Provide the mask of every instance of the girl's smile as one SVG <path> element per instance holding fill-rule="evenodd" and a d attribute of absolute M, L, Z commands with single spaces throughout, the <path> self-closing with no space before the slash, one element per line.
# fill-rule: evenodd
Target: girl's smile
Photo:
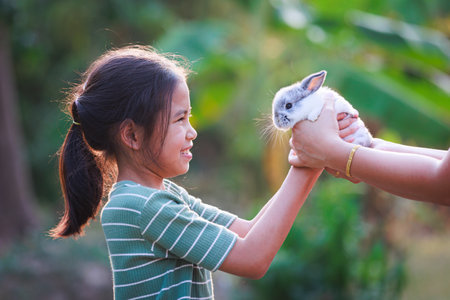
<path fill-rule="evenodd" d="M 191 152 L 190 153 L 190 149 L 194 146 L 192 145 L 187 148 L 181 151 L 181 153 L 182 157 L 187 158 L 185 159 L 191 160 L 193 156 Z"/>
<path fill-rule="evenodd" d="M 158 159 L 159 164 L 162 170 L 158 173 L 164 178 L 169 178 L 184 174 L 189 170 L 189 163 L 193 156 L 190 150 L 193 146 L 193 140 L 197 137 L 197 133 L 191 125 L 189 120 L 191 111 L 189 92 L 186 82 L 184 80 L 179 82 L 173 93 L 171 109 L 170 120 L 164 144 L 163 144 L 161 153 Z"/>

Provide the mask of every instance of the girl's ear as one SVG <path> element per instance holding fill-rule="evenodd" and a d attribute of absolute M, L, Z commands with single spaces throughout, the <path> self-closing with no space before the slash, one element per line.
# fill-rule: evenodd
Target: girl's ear
<path fill-rule="evenodd" d="M 144 133 L 143 128 L 137 125 L 130 119 L 127 119 L 121 123 L 119 131 L 120 139 L 123 144 L 127 147 L 133 150 L 140 150 L 142 146 L 144 135 Z"/>
<path fill-rule="evenodd" d="M 322 85 L 325 79 L 327 72 L 324 70 L 321 71 L 310 75 L 302 80 L 301 85 L 303 89 L 308 91 L 311 94 L 318 90 Z"/>

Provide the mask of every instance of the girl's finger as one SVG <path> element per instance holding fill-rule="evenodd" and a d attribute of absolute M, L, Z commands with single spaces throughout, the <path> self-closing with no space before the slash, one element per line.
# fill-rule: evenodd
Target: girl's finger
<path fill-rule="evenodd" d="M 342 175 L 340 171 L 339 171 L 326 167 L 325 169 L 328 173 L 337 178 L 338 178 Z"/>
<path fill-rule="evenodd" d="M 360 183 L 361 181 L 358 179 L 353 178 L 349 178 L 348 180 L 353 183 L 356 184 Z"/>
<path fill-rule="evenodd" d="M 288 157 L 288 161 L 292 166 L 297 167 L 302 167 L 303 165 L 300 159 L 295 152 L 296 151 L 291 150 Z"/>
<path fill-rule="evenodd" d="M 333 170 L 335 169 L 325 168 L 326 171 L 333 176 L 337 178 L 342 178 L 347 180 L 351 182 L 356 184 L 362 182 L 358 179 L 353 177 L 347 177 L 346 175 L 339 171 Z"/>

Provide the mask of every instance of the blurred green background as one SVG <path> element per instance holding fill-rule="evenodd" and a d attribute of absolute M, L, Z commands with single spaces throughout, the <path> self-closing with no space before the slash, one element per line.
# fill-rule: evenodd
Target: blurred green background
<path fill-rule="evenodd" d="M 450 2 L 446 0 L 270 0 L 129 1 L 113 0 L 82 1 L 78 0 L 0 0 L 0 63 L 2 126 L 14 138 L 1 140 L 1 191 L 2 219 L 0 223 L 0 299 L 112 299 L 112 282 L 106 247 L 98 221 L 93 221 L 79 240 L 51 240 L 47 233 L 64 210 L 57 175 L 57 152 L 71 121 L 60 109 L 64 93 L 93 60 L 107 49 L 132 44 L 151 45 L 162 51 L 180 54 L 192 61 L 195 73 L 189 79 L 194 125 L 198 132 L 191 169 L 187 175 L 175 180 L 204 201 L 251 219 L 277 189 L 287 171 L 287 138 L 262 134 L 268 126 L 272 97 L 278 89 L 322 69 L 329 71 L 325 84 L 338 91 L 356 107 L 374 135 L 395 142 L 444 149 L 450 147 Z M 450 296 L 450 212 L 448 208 L 405 200 L 361 184 L 355 185 L 323 174 L 266 276 L 258 281 L 244 280 L 218 271 L 215 275 L 216 299 L 444 299 Z M 14 179 L 17 185 L 4 183 Z"/>

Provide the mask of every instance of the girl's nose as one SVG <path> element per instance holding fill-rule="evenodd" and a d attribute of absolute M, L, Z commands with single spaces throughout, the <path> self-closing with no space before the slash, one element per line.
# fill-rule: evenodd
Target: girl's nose
<path fill-rule="evenodd" d="M 197 133 L 195 129 L 193 128 L 191 124 L 189 124 L 189 128 L 187 134 L 187 139 L 192 140 L 193 140 L 197 137 Z"/>

